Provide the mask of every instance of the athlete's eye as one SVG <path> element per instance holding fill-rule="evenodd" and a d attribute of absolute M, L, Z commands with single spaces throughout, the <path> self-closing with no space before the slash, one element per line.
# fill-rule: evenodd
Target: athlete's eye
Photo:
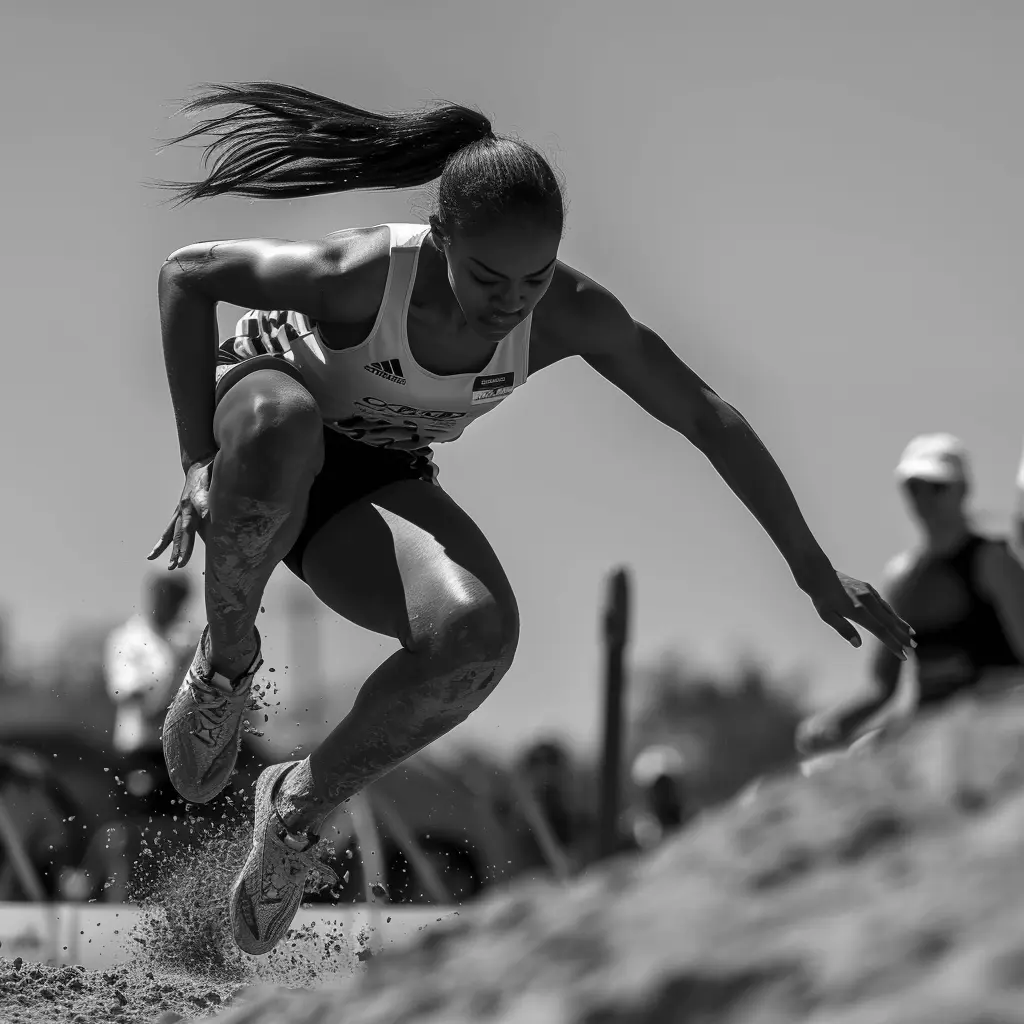
<path fill-rule="evenodd" d="M 471 273 L 472 280 L 479 284 L 483 286 L 492 286 L 498 283 L 493 280 L 486 280 L 479 277 Z"/>

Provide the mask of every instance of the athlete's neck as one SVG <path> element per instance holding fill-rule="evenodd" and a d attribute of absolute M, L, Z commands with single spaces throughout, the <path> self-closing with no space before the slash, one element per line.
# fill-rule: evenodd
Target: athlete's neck
<path fill-rule="evenodd" d="M 428 232 L 421 245 L 420 254 L 411 299 L 412 303 L 437 323 L 445 325 L 454 332 L 467 328 L 466 319 L 449 283 L 447 259 L 434 243 L 433 234 Z"/>

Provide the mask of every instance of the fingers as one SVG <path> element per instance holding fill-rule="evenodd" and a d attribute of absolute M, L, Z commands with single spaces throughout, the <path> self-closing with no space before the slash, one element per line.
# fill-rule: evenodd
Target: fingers
<path fill-rule="evenodd" d="M 147 556 L 147 560 L 153 560 L 168 546 L 173 536 L 176 524 L 178 520 L 178 514 L 176 511 L 168 525 L 163 532 L 160 539 Z"/>
<path fill-rule="evenodd" d="M 188 563 L 192 552 L 197 521 L 198 517 L 192 507 L 188 505 L 183 508 L 176 528 L 169 567 L 171 569 L 184 567 Z"/>
<path fill-rule="evenodd" d="M 905 646 L 917 646 L 914 640 L 915 630 L 904 620 L 881 598 L 877 595 L 872 595 L 873 599 L 869 604 L 865 604 L 866 609 L 890 631 Z"/>
<path fill-rule="evenodd" d="M 906 647 L 916 647 L 913 628 L 896 614 L 884 600 L 872 593 L 861 598 L 857 621 L 871 632 L 883 643 L 903 660 L 906 660 Z"/>
<path fill-rule="evenodd" d="M 911 643 L 914 631 L 910 624 L 901 618 L 886 600 L 870 584 L 861 584 L 862 590 L 856 594 L 857 602 L 889 628 L 901 636 L 907 645 Z"/>
<path fill-rule="evenodd" d="M 841 636 L 855 648 L 859 648 L 862 644 L 862 639 L 854 626 L 843 616 L 837 612 L 826 612 L 821 616 L 823 620 L 834 629 Z"/>
<path fill-rule="evenodd" d="M 176 563 L 176 567 L 180 568 L 185 566 L 190 559 L 193 547 L 193 531 L 190 530 L 182 535 L 178 558 Z"/>
<path fill-rule="evenodd" d="M 908 634 L 905 640 L 899 635 L 865 610 L 861 610 L 856 620 L 869 631 L 902 661 L 907 661 L 906 647 L 914 643 Z"/>
<path fill-rule="evenodd" d="M 194 544 L 194 540 L 197 518 L 190 508 L 186 510 L 182 518 L 182 526 L 180 535 L 177 560 L 174 567 L 183 568 L 190 559 Z"/>
<path fill-rule="evenodd" d="M 180 568 L 186 565 L 190 559 L 194 546 L 194 537 L 201 518 L 191 503 L 182 503 L 165 529 L 159 541 L 146 557 L 150 560 L 154 559 L 170 546 L 168 569 Z"/>
<path fill-rule="evenodd" d="M 866 628 L 902 660 L 906 661 L 906 648 L 916 646 L 913 628 L 898 615 L 870 584 L 865 583 L 839 573 L 839 577 L 849 601 L 849 606 L 841 610 L 841 614 Z"/>
<path fill-rule="evenodd" d="M 176 521 L 171 548 L 168 569 L 174 569 L 178 563 L 181 549 L 183 531 L 185 527 L 185 522 L 187 514 L 187 507 L 183 507 L 180 511 L 179 515 Z"/>

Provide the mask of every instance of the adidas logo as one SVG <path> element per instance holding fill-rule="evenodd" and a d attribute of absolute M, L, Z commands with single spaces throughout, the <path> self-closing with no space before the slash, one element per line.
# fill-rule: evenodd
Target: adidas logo
<path fill-rule="evenodd" d="M 390 359 L 370 363 L 365 365 L 364 369 L 376 375 L 395 383 L 405 385 L 407 382 L 403 375 L 399 360 L 397 359 Z"/>

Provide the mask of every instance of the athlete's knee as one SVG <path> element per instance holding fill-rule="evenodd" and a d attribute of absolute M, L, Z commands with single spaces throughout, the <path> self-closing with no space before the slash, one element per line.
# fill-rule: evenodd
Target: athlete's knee
<path fill-rule="evenodd" d="M 489 693 L 512 664 L 519 638 L 519 615 L 514 600 L 510 597 L 500 601 L 489 594 L 486 598 L 462 602 L 449 609 L 432 641 L 433 655 L 454 666 L 473 666 L 479 674 L 478 685 Z"/>
<path fill-rule="evenodd" d="M 323 424 L 317 404 L 307 390 L 289 378 L 285 378 L 278 386 L 270 389 L 251 389 L 225 409 L 217 424 L 217 438 L 221 452 L 243 468 L 274 476 L 291 476 L 318 472 L 323 460 Z"/>

